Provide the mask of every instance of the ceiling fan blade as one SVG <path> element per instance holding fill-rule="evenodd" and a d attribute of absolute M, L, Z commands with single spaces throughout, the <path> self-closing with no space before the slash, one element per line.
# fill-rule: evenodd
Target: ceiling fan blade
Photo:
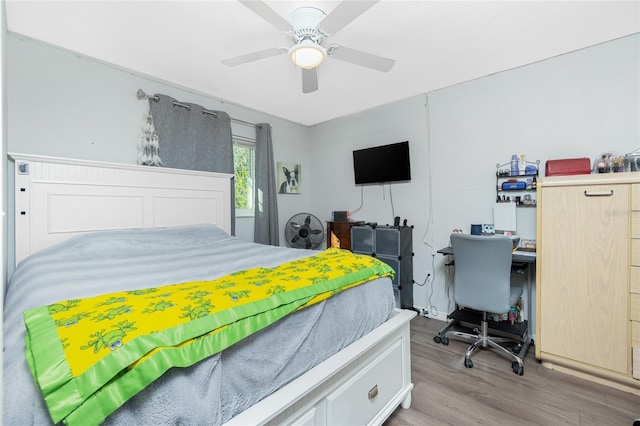
<path fill-rule="evenodd" d="M 391 70 L 395 64 L 395 60 L 368 53 L 353 49 L 340 46 L 333 46 L 329 54 L 330 57 L 365 67 L 384 72 L 387 72 Z"/>
<path fill-rule="evenodd" d="M 336 33 L 379 1 L 377 0 L 371 1 L 344 1 L 341 3 L 322 20 L 318 26 L 324 32 L 328 35 L 332 35 Z"/>
<path fill-rule="evenodd" d="M 279 55 L 287 51 L 287 49 L 281 48 L 273 48 L 264 50 L 250 53 L 231 58 L 225 59 L 220 62 L 228 66 L 235 66 L 250 62 L 259 60 L 270 57 Z"/>
<path fill-rule="evenodd" d="M 239 0 L 242 4 L 248 8 L 261 17 L 269 23 L 281 31 L 286 32 L 291 31 L 291 26 L 289 22 L 262 1 L 258 0 Z"/>
<path fill-rule="evenodd" d="M 317 71 L 317 67 L 312 69 L 302 69 L 302 87 L 303 93 L 310 93 L 318 90 Z"/>

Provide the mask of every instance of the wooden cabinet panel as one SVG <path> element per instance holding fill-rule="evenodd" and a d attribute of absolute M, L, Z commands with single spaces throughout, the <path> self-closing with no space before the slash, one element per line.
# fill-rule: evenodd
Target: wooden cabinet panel
<path fill-rule="evenodd" d="M 631 218 L 632 222 L 632 226 L 631 237 L 634 238 L 640 238 L 640 211 L 633 211 L 632 214 Z"/>
<path fill-rule="evenodd" d="M 633 184 L 631 187 L 631 207 L 632 211 L 631 216 L 631 257 L 630 290 L 630 314 L 632 333 L 631 343 L 633 356 L 632 363 L 632 376 L 636 379 L 640 379 L 640 278 L 640 184 Z"/>
<path fill-rule="evenodd" d="M 629 293 L 628 279 L 629 275 L 629 245 L 630 185 L 621 184 L 617 185 L 585 185 L 546 187 L 539 196 L 539 244 L 542 243 L 538 254 L 540 289 L 540 350 L 544 352 L 624 374 L 629 374 L 630 352 L 622 342 L 628 342 L 630 325 L 628 313 Z"/>
<path fill-rule="evenodd" d="M 357 225 L 363 224 L 365 222 L 357 221 L 327 221 L 327 248 L 339 248 L 347 250 L 352 250 L 351 243 L 351 227 Z"/>
<path fill-rule="evenodd" d="M 632 321 L 636 321 L 640 322 L 640 294 L 631 294 L 631 305 L 630 318 Z"/>
<path fill-rule="evenodd" d="M 640 266 L 640 239 L 632 239 L 631 244 L 631 265 L 638 266 Z"/>

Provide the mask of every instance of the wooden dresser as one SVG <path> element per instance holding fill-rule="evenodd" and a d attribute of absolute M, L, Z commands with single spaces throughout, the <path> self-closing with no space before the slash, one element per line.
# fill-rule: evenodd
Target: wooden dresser
<path fill-rule="evenodd" d="M 640 182 L 631 185 L 632 189 L 631 212 L 631 263 L 630 286 L 630 312 L 632 341 L 632 356 L 633 378 L 640 380 Z"/>
<path fill-rule="evenodd" d="M 640 395 L 640 374 L 640 172 L 595 175 L 565 176 L 546 177 L 538 181 L 536 296 L 536 356 L 546 366 Z"/>
<path fill-rule="evenodd" d="M 362 221 L 327 221 L 327 236 L 326 240 L 328 249 L 332 247 L 351 250 L 351 227 L 357 225 L 361 225 L 365 223 Z"/>

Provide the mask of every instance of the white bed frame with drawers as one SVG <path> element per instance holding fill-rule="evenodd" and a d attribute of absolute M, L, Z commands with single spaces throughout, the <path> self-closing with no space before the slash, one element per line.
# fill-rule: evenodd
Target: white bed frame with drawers
<path fill-rule="evenodd" d="M 206 223 L 215 224 L 229 233 L 231 225 L 231 212 L 230 208 L 232 175 L 225 174 L 77 160 L 12 153 L 10 157 L 15 163 L 15 265 L 31 254 L 80 233 L 114 229 L 158 227 Z M 409 320 L 417 314 L 413 311 L 397 310 L 389 320 L 368 334 L 229 421 L 226 425 L 290 424 L 294 425 L 367 424 L 382 424 L 400 404 L 404 408 L 410 407 L 412 386 L 411 380 Z"/>

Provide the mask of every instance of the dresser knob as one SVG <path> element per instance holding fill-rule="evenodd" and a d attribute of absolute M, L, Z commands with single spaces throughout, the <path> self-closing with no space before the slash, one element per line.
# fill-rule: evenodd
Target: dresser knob
<path fill-rule="evenodd" d="M 369 400 L 373 400 L 378 394 L 378 387 L 377 385 L 373 385 L 375 386 L 369 390 L 368 394 L 368 398 Z"/>

